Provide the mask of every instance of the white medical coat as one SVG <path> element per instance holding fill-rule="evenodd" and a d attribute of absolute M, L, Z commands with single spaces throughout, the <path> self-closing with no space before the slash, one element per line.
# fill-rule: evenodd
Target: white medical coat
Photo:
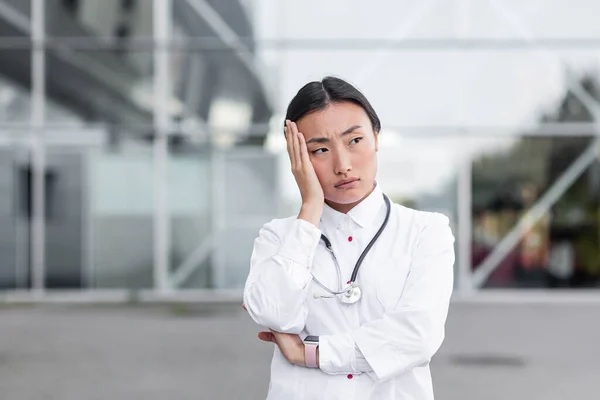
<path fill-rule="evenodd" d="M 354 305 L 341 304 L 337 298 L 323 299 L 314 296 L 329 294 L 312 280 L 312 275 L 333 291 L 338 289 L 338 277 L 333 259 L 320 238 L 321 232 L 329 239 L 340 266 L 345 287 L 357 260 L 384 220 L 386 209 L 381 190 L 378 184 L 370 195 L 346 214 L 340 213 L 325 205 L 318 228 L 306 221 L 294 217 L 273 220 L 262 228 L 255 242 L 243 298 L 249 314 L 257 324 L 280 332 L 319 336 L 320 369 L 313 369 L 293 365 L 286 360 L 276 346 L 272 360 L 268 399 L 286 400 L 305 399 L 378 399 L 430 400 L 434 398 L 429 363 L 444 339 L 444 328 L 453 287 L 454 239 L 447 217 L 441 214 L 414 210 L 392 203 L 389 223 L 362 263 L 357 278 L 363 298 Z"/>

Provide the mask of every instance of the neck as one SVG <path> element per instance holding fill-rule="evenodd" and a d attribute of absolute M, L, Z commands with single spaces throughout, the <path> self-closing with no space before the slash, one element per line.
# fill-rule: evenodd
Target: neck
<path fill-rule="evenodd" d="M 375 184 L 374 184 L 372 189 L 362 198 L 355 202 L 345 204 L 335 203 L 325 199 L 325 203 L 333 209 L 341 213 L 347 214 L 350 210 L 352 210 L 355 206 L 359 204 L 372 193 L 375 188 Z"/>

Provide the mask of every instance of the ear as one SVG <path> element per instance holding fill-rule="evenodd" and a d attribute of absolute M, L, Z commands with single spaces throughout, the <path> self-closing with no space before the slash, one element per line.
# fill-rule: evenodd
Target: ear
<path fill-rule="evenodd" d="M 376 152 L 378 151 L 379 133 L 380 132 L 374 131 L 375 146 L 375 150 Z"/>

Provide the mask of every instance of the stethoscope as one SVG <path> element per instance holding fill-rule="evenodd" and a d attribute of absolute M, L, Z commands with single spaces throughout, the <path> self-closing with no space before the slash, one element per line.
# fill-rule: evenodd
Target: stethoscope
<path fill-rule="evenodd" d="M 332 257 L 335 265 L 338 277 L 338 291 L 334 291 L 330 289 L 323 284 L 313 275 L 313 279 L 317 284 L 331 295 L 316 295 L 312 296 L 316 299 L 321 298 L 332 298 L 337 296 L 341 303 L 349 305 L 357 303 L 362 298 L 362 292 L 356 281 L 357 275 L 360 267 L 364 259 L 369 251 L 383 231 L 388 222 L 391 209 L 390 201 L 384 193 L 383 197 L 387 208 L 385 218 L 381 226 L 375 235 L 371 240 L 362 253 L 356 263 L 348 286 L 342 289 L 342 285 L 341 270 L 336 257 L 332 249 L 331 243 L 325 235 L 321 234 L 321 238 Z"/>

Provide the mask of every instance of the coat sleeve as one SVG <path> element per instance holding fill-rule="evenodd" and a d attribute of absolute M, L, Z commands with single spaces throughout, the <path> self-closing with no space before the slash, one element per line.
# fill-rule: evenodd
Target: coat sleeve
<path fill-rule="evenodd" d="M 356 330 L 337 334 L 321 336 L 319 347 L 320 366 L 323 371 L 330 374 L 347 373 L 373 372 L 376 379 L 383 381 L 404 373 L 418 366 L 429 362 L 441 345 L 445 336 L 445 327 L 451 294 L 453 289 L 454 239 L 448 220 L 444 215 L 435 213 L 430 215 L 429 219 L 418 238 L 404 292 L 395 309 L 384 314 L 382 318 L 368 322 Z"/>
<path fill-rule="evenodd" d="M 282 236 L 277 230 L 277 220 L 267 224 L 260 230 L 259 235 L 255 241 L 250 263 L 250 271 L 244 289 L 243 300 L 247 310 L 252 319 L 258 324 L 279 332 L 299 334 L 304 328 L 307 314 L 307 307 L 305 301 L 308 289 L 308 285 L 312 278 L 310 270 L 321 233 L 313 224 L 301 219 L 296 219 Z"/>

